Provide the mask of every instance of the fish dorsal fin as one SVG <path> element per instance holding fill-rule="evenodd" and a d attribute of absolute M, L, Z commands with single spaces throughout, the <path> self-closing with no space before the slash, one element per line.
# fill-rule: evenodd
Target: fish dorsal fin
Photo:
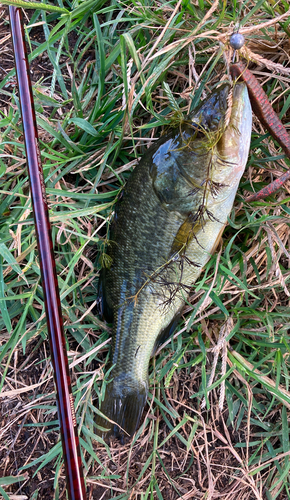
<path fill-rule="evenodd" d="M 112 323 L 114 318 L 113 310 L 112 309 L 108 304 L 105 291 L 105 282 L 106 276 L 105 278 L 106 271 L 104 267 L 100 272 L 98 287 L 98 309 L 99 313 L 108 323 Z"/>

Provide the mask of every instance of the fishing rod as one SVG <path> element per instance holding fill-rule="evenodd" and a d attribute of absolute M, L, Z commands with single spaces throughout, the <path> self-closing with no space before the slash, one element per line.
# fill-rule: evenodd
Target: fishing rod
<path fill-rule="evenodd" d="M 55 384 L 63 452 L 67 483 L 67 488 L 69 500 L 85 500 L 86 495 L 75 412 L 67 356 L 56 269 L 48 210 L 43 173 L 41 162 L 34 104 L 24 32 L 22 12 L 21 8 L 10 6 L 9 12 L 19 96 L 23 127 L 25 147 L 37 241 L 48 332 Z"/>

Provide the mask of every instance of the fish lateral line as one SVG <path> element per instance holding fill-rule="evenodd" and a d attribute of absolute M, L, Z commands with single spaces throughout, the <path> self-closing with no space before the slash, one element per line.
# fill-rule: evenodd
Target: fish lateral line
<path fill-rule="evenodd" d="M 180 289 L 183 289 L 188 291 L 193 287 L 182 283 L 183 268 L 184 262 L 190 265 L 197 267 L 201 267 L 201 264 L 197 263 L 193 261 L 184 253 L 177 252 L 166 262 L 150 275 L 146 279 L 146 280 L 135 294 L 126 298 L 122 305 L 124 305 L 129 302 L 134 302 L 134 307 L 136 307 L 139 295 L 146 286 L 151 284 L 163 286 L 168 287 L 166 291 L 171 290 L 172 285 L 176 287 L 176 292 L 174 298 Z M 169 281 L 169 279 L 162 275 L 166 272 L 172 272 L 176 271 L 176 265 L 178 265 L 181 274 L 179 280 L 175 282 L 173 281 Z M 161 290 L 154 291 L 154 288 L 152 294 L 158 296 L 164 299 L 165 292 L 162 297 Z M 164 303 L 158 305 L 163 307 Z M 168 298 L 165 298 L 165 302 L 167 302 Z M 170 302 L 173 300 L 171 298 Z"/>

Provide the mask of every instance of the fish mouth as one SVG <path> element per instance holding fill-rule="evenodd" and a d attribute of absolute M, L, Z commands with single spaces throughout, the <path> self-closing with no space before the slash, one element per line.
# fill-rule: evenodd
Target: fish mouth
<path fill-rule="evenodd" d="M 220 153 L 223 157 L 230 159 L 235 158 L 236 165 L 244 166 L 247 160 L 250 144 L 252 120 L 252 111 L 247 88 L 245 83 L 241 82 L 234 84 L 232 91 L 231 102 L 229 109 L 226 126 L 221 136 L 217 146 Z"/>
<path fill-rule="evenodd" d="M 233 87 L 233 93 L 231 110 L 230 123 L 231 126 L 240 129 L 240 133 L 244 132 L 243 131 L 243 122 L 245 122 L 248 128 L 248 122 L 252 123 L 252 113 L 247 87 L 244 82 L 236 82 Z"/>

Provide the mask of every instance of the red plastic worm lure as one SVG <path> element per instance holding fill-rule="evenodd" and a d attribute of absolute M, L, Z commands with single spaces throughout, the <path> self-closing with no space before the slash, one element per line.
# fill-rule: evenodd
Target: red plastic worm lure
<path fill-rule="evenodd" d="M 260 121 L 285 152 L 288 158 L 290 158 L 290 138 L 284 126 L 273 109 L 268 99 L 266 94 L 253 74 L 245 67 L 243 63 L 239 62 L 239 63 L 232 64 L 230 69 L 232 77 L 239 78 L 245 82 L 247 86 L 252 107 L 254 112 Z M 260 200 L 276 192 L 286 181 L 290 179 L 290 169 L 277 179 L 261 190 L 245 199 L 246 202 Z"/>

